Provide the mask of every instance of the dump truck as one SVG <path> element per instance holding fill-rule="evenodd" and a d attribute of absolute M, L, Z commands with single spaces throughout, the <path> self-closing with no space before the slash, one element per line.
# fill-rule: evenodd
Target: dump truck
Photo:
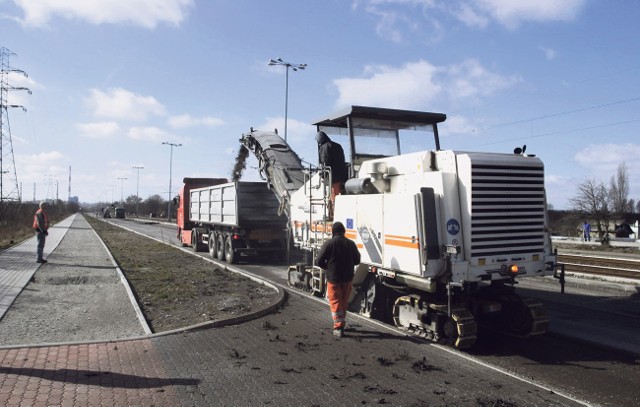
<path fill-rule="evenodd" d="M 179 195 L 176 199 L 177 212 L 178 240 L 185 246 L 190 246 L 197 252 L 208 250 L 212 257 L 230 263 L 256 256 L 281 259 L 286 252 L 286 228 L 287 218 L 278 214 L 279 203 L 276 197 L 268 187 L 266 182 L 229 182 L 224 178 L 184 178 Z"/>

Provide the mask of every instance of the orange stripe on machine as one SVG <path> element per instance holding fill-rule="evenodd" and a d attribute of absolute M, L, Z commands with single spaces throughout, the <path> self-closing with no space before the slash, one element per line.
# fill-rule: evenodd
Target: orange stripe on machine
<path fill-rule="evenodd" d="M 352 240 L 356 240 L 357 236 L 357 234 L 355 230 L 347 230 L 345 234 L 345 238 L 346 237 Z"/>
<path fill-rule="evenodd" d="M 419 240 L 417 237 L 413 237 L 393 235 L 385 235 L 385 244 L 388 245 L 408 248 L 415 249 L 419 249 Z"/>

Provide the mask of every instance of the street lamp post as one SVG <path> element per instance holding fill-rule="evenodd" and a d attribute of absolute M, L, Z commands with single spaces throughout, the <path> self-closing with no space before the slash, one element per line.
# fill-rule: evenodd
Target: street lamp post
<path fill-rule="evenodd" d="M 171 218 L 171 206 L 172 198 L 171 200 L 172 188 L 172 164 L 173 148 L 176 147 L 182 146 L 182 144 L 176 144 L 168 142 L 162 142 L 163 145 L 169 145 L 170 147 L 170 174 L 169 178 L 168 205 L 168 211 L 167 218 L 170 222 Z"/>
<path fill-rule="evenodd" d="M 114 199 L 114 188 L 117 186 L 113 184 L 109 184 L 108 186 L 110 187 L 111 193 L 111 197 L 110 201 L 109 206 L 113 205 Z"/>
<path fill-rule="evenodd" d="M 125 180 L 129 179 L 125 177 L 118 177 L 117 179 L 121 180 L 121 202 L 120 200 L 121 206 L 124 203 L 123 198 L 123 188 L 124 180 Z"/>
<path fill-rule="evenodd" d="M 285 66 L 286 70 L 285 91 L 285 116 L 284 133 L 284 137 L 285 143 L 287 140 L 287 126 L 288 104 L 288 73 L 290 67 L 294 71 L 300 70 L 304 70 L 307 66 L 307 64 L 294 64 L 287 62 L 283 61 L 281 57 L 276 59 L 270 59 L 268 65 L 272 66 L 275 65 Z"/>
<path fill-rule="evenodd" d="M 144 166 L 141 164 L 139 164 L 132 167 L 133 169 L 137 169 L 137 178 L 136 197 L 136 217 L 139 217 L 138 207 L 139 203 L 139 177 L 140 169 L 144 169 Z"/>

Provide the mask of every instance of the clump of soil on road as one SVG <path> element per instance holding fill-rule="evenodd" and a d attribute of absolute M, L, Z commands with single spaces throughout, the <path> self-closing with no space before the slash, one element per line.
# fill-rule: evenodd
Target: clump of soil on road
<path fill-rule="evenodd" d="M 147 321 L 154 332 L 161 332 L 184 327 L 204 322 L 219 320 L 252 312 L 274 302 L 278 294 L 275 290 L 189 254 L 179 249 L 87 216 L 87 220 L 105 243 L 111 252 L 129 282 Z"/>

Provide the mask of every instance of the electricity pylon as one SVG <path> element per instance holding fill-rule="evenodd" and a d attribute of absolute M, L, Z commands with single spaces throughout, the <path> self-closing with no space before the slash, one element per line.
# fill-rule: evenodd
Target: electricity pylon
<path fill-rule="evenodd" d="M 0 50 L 0 134 L 1 138 L 0 147 L 0 202 L 5 201 L 17 201 L 21 200 L 21 195 L 19 190 L 9 122 L 8 108 L 20 108 L 26 111 L 24 106 L 12 104 L 8 104 L 8 95 L 9 91 L 26 91 L 31 95 L 31 91 L 25 87 L 17 87 L 10 85 L 10 74 L 17 74 L 29 77 L 24 71 L 11 68 L 9 62 L 10 55 L 16 55 L 3 46 Z"/>

